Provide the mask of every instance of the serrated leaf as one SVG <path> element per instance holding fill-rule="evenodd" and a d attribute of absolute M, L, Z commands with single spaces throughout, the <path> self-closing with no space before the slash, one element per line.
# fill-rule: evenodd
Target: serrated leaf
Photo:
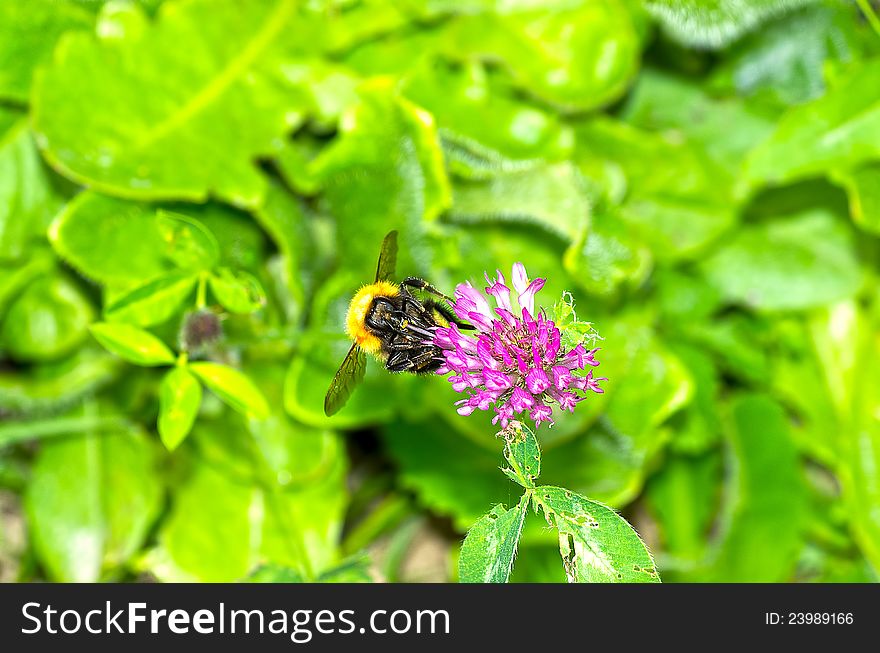
<path fill-rule="evenodd" d="M 574 242 L 563 258 L 564 267 L 589 294 L 602 297 L 611 296 L 624 287 L 638 287 L 650 273 L 653 258 L 649 247 L 638 238 L 633 227 L 625 222 L 609 207 L 592 210 L 588 232 Z"/>
<path fill-rule="evenodd" d="M 470 528 L 462 545 L 459 560 L 459 583 L 508 583 L 529 503 L 529 496 L 526 492 L 516 507 L 509 510 L 498 504 Z"/>
<path fill-rule="evenodd" d="M 300 120 L 301 115 L 289 105 L 283 78 L 278 69 L 296 5 L 292 0 L 258 0 L 246 3 L 215 3 L 208 0 L 190 0 L 165 7 L 144 29 L 131 30 L 119 39 L 111 29 L 97 35 L 68 33 L 49 64 L 34 82 L 32 123 L 42 148 L 55 167 L 68 176 L 107 193 L 136 199 L 182 199 L 201 201 L 212 193 L 239 206 L 256 206 L 264 190 L 264 182 L 251 161 L 258 155 L 272 151 L 274 141 Z M 180 45 L 185 44 L 190 56 L 179 57 Z M 143 89 L 150 89 L 149 101 L 144 100 Z M 137 6 L 128 6 L 127 12 L 140 12 Z M 159 74 L 163 83 L 154 83 Z"/>
<path fill-rule="evenodd" d="M 250 378 L 243 373 L 233 368 L 223 365 L 207 362 L 194 362 L 189 365 L 189 369 L 211 390 L 226 403 L 240 413 L 259 419 L 266 418 L 270 414 L 269 406 L 264 396 Z"/>
<path fill-rule="evenodd" d="M 725 59 L 713 73 L 713 86 L 734 90 L 740 96 L 764 98 L 782 106 L 801 104 L 821 96 L 826 91 L 825 67 L 833 63 L 849 62 L 860 54 L 857 33 L 856 7 L 833 3 L 815 3 L 800 10 L 785 13 L 734 44 Z"/>
<path fill-rule="evenodd" d="M 791 8 L 811 3 L 816 0 L 647 0 L 646 5 L 649 11 L 662 21 L 667 30 L 683 43 L 694 46 L 720 47 L 730 42 L 767 19 L 780 14 Z"/>
<path fill-rule="evenodd" d="M 202 389 L 195 377 L 184 367 L 177 367 L 166 374 L 160 385 L 159 392 L 159 414 L 157 427 L 162 441 L 168 450 L 173 451 L 188 435 L 197 417 L 202 398 Z"/>
<path fill-rule="evenodd" d="M 248 273 L 244 272 L 235 273 L 227 268 L 220 268 L 209 276 L 209 284 L 212 292 L 219 303 L 230 312 L 240 314 L 248 314 L 260 309 L 266 302 L 265 294 L 257 279 Z"/>
<path fill-rule="evenodd" d="M 560 487 L 542 486 L 534 490 L 533 497 L 536 507 L 542 511 L 548 522 L 558 530 L 561 557 L 569 582 L 661 582 L 650 553 L 638 535 L 626 521 L 611 509 L 599 503 Z"/>
<path fill-rule="evenodd" d="M 147 327 L 162 323 L 180 311 L 184 303 L 192 294 L 198 280 L 198 275 L 184 271 L 168 274 L 135 288 L 119 297 L 105 308 L 104 314 L 107 319 L 116 322 L 124 322 L 143 327 Z"/>
<path fill-rule="evenodd" d="M 89 328 L 96 340 L 109 351 L 134 364 L 146 366 L 152 366 L 173 364 L 175 358 L 173 352 L 160 339 L 148 332 L 127 324 L 121 324 L 101 322 L 92 324 Z"/>
<path fill-rule="evenodd" d="M 533 488 L 536 479 L 541 475 L 541 456 L 539 446 L 534 432 L 526 425 L 520 422 L 514 421 L 500 433 L 505 439 L 504 456 L 511 468 L 503 470 L 510 477 L 525 488 Z"/>
<path fill-rule="evenodd" d="M 458 223 L 521 222 L 534 224 L 568 241 L 575 239 L 588 225 L 590 206 L 581 177 L 576 169 L 569 162 L 555 165 L 539 166 L 522 171 L 500 174 L 486 180 L 457 180 L 453 187 L 453 205 L 449 213 L 449 220 Z"/>

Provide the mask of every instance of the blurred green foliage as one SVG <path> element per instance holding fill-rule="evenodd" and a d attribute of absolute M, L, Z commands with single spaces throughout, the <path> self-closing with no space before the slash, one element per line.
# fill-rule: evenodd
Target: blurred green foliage
<path fill-rule="evenodd" d="M 19 580 L 456 580 L 504 576 L 472 564 L 475 541 L 494 542 L 501 531 L 522 532 L 513 581 L 565 581 L 550 513 L 577 549 L 584 496 L 619 510 L 647 542 L 663 581 L 875 581 L 880 570 L 880 246 L 880 26 L 867 0 L 511 0 L 151 0 L 147 2 L 36 0 L 0 4 L 0 580 Z M 548 282 L 538 299 L 549 309 L 568 290 L 605 339 L 599 356 L 608 391 L 540 430 L 541 482 L 551 486 L 536 517 L 498 468 L 505 448 L 484 413 L 459 418 L 446 380 L 389 375 L 375 363 L 346 408 L 331 419 L 322 413 L 323 394 L 348 345 L 341 328 L 349 296 L 372 275 L 379 244 L 390 228 L 400 230 L 399 275 L 423 275 L 442 289 L 519 261 Z M 465 531 L 477 521 L 474 538 L 456 558 Z M 568 576 L 590 576 L 569 558 Z"/>

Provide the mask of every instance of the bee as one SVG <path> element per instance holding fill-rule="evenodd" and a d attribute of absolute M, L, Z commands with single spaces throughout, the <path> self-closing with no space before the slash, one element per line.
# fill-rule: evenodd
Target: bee
<path fill-rule="evenodd" d="M 364 379 L 367 353 L 382 361 L 388 371 L 421 374 L 435 372 L 444 362 L 441 349 L 432 343 L 434 328 L 455 323 L 464 328 L 473 328 L 457 320 L 449 307 L 453 301 L 427 282 L 417 277 L 405 277 L 399 284 L 391 281 L 395 274 L 397 254 L 397 231 L 391 231 L 384 238 L 379 255 L 374 283 L 361 287 L 351 300 L 345 320 L 346 333 L 354 341 L 331 383 L 324 400 L 324 411 L 327 416 L 333 415 L 343 407 L 357 385 Z M 417 298 L 410 289 L 432 294 L 440 300 Z"/>

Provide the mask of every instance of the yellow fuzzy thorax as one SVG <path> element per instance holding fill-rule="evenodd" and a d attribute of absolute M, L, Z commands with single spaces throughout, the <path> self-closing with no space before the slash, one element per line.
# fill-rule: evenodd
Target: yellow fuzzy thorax
<path fill-rule="evenodd" d="M 351 300 L 346 317 L 346 333 L 365 353 L 376 354 L 381 350 L 381 341 L 366 328 L 365 319 L 374 299 L 378 297 L 393 297 L 399 294 L 398 286 L 390 282 L 384 281 L 379 281 L 361 288 Z"/>

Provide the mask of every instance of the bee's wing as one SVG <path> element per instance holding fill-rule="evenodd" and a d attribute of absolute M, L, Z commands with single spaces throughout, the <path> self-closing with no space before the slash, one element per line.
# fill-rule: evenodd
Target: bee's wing
<path fill-rule="evenodd" d="M 375 281 L 385 281 L 395 278 L 396 271 L 397 254 L 398 250 L 397 240 L 398 232 L 392 229 L 385 237 L 382 244 L 378 261 Z"/>
<path fill-rule="evenodd" d="M 326 394 L 324 402 L 324 411 L 326 416 L 331 416 L 340 410 L 346 403 L 355 387 L 364 379 L 366 368 L 366 356 L 355 343 L 350 349 L 335 375 Z"/>

